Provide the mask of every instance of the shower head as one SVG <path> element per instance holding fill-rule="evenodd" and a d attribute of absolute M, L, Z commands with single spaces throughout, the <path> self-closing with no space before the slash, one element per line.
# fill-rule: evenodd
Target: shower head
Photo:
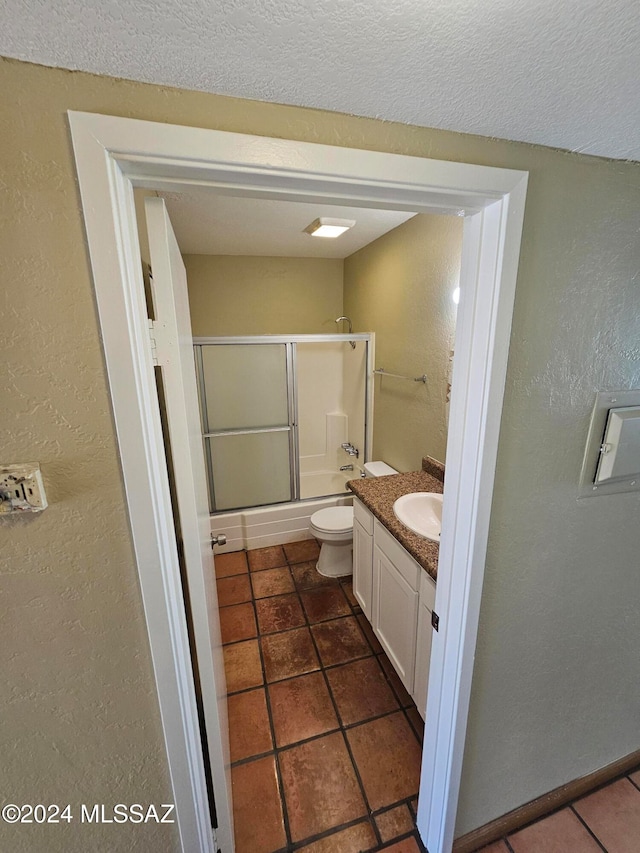
<path fill-rule="evenodd" d="M 335 323 L 338 324 L 343 321 L 346 321 L 348 324 L 348 332 L 352 334 L 352 323 L 349 317 L 341 316 L 335 320 Z M 354 341 L 349 341 L 350 345 L 352 349 L 356 349 L 356 345 Z"/>

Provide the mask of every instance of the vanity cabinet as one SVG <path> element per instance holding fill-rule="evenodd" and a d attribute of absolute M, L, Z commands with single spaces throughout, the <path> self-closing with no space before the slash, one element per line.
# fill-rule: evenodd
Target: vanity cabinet
<path fill-rule="evenodd" d="M 421 715 L 425 716 L 432 635 L 431 616 L 435 600 L 435 582 L 428 574 L 359 500 L 354 499 L 354 565 L 353 588 L 356 597 L 383 648 L 407 690 L 412 696 Z"/>

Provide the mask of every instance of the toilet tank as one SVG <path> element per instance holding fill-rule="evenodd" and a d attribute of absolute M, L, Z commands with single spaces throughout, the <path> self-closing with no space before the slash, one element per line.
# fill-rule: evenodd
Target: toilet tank
<path fill-rule="evenodd" d="M 390 466 L 381 461 L 364 462 L 364 469 L 366 477 L 379 477 L 388 475 L 397 474 L 398 472 Z"/>

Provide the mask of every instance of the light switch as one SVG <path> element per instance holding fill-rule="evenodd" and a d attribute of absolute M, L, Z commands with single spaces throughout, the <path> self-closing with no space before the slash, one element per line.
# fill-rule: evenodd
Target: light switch
<path fill-rule="evenodd" d="M 640 406 L 630 406 L 609 410 L 595 481 L 599 483 L 615 479 L 640 477 Z"/>
<path fill-rule="evenodd" d="M 0 465 L 0 515 L 22 512 L 40 512 L 48 506 L 40 469 L 38 463 L 21 463 L 23 464 Z"/>

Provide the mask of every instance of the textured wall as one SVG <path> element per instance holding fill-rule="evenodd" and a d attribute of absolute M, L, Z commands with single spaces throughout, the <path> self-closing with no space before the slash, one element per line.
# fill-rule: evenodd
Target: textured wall
<path fill-rule="evenodd" d="M 193 334 L 197 336 L 320 333 L 333 335 L 337 330 L 334 320 L 342 314 L 343 292 L 343 263 L 341 259 L 184 255 L 187 272 Z"/>
<path fill-rule="evenodd" d="M 54 826 L 0 826 L 0 849 L 14 852 L 176 850 L 176 836 L 171 826 L 80 825 L 79 804 L 172 802 L 142 605 L 128 531 L 125 505 L 64 110 L 79 100 L 73 91 L 83 82 L 85 108 L 91 108 L 91 81 L 67 74 L 58 80 L 38 68 L 1 63 L 0 132 L 3 142 L 0 176 L 2 214 L 0 236 L 2 271 L 0 337 L 2 341 L 0 427 L 5 462 L 39 460 L 50 505 L 42 515 L 0 520 L 1 554 L 0 641 L 3 685 L 0 695 L 0 791 L 8 802 L 72 804 L 77 819 Z"/>
<path fill-rule="evenodd" d="M 3 220 L 0 238 L 3 274 L 1 332 L 4 341 L 2 423 L 6 460 L 40 459 L 52 504 L 41 518 L 3 522 L 1 644 L 3 660 L 1 788 L 19 800 L 80 800 L 164 798 L 169 789 L 140 598 L 132 556 L 65 114 L 72 109 L 529 170 L 530 178 L 484 588 L 458 828 L 464 832 L 560 784 L 637 749 L 640 666 L 638 493 L 576 502 L 577 483 L 595 388 L 636 388 L 640 383 L 638 272 L 640 268 L 640 165 L 598 160 L 535 147 L 313 111 L 228 99 L 3 61 L 0 65 L 0 131 L 4 142 L 1 169 Z M 1 825 L 2 847 L 12 851 L 76 851 L 173 849 L 164 833 L 77 827 L 20 832 Z"/>
<path fill-rule="evenodd" d="M 449 353 L 453 346 L 456 312 L 451 296 L 459 280 L 463 222 L 459 217 L 419 215 L 396 228 L 345 260 L 344 289 L 346 314 L 352 318 L 356 331 L 375 331 L 376 364 L 391 372 L 414 377 L 427 373 L 427 385 L 379 376 L 375 377 L 373 458 L 383 460 L 400 471 L 417 470 L 425 454 L 444 461 L 447 429 L 446 399 Z"/>
<path fill-rule="evenodd" d="M 213 4 L 207 0 L 83 0 L 81 15 L 77 14 L 77 0 L 31 3 L 20 0 L 4 0 L 0 8 L 0 52 L 34 62 L 260 100 L 341 111 L 346 113 L 520 140 L 620 158 L 640 157 L 640 100 L 637 96 L 637 68 L 640 61 L 640 24 L 635 1 L 595 2 L 541 0 L 531 3 L 489 4 L 455 0 L 430 5 L 421 0 L 350 2 L 328 0 L 317 6 L 292 0 L 227 0 Z"/>

